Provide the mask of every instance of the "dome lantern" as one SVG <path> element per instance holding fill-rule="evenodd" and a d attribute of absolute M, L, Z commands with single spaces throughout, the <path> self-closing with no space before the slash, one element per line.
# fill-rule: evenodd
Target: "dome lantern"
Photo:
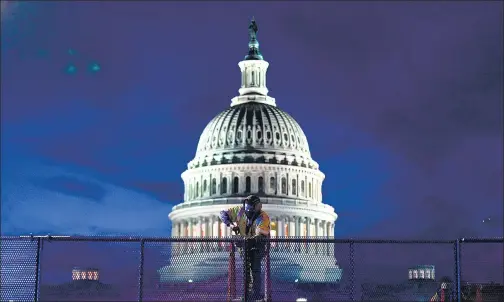
<path fill-rule="evenodd" d="M 249 41 L 248 45 L 249 51 L 247 56 L 238 64 L 241 71 L 241 87 L 239 91 L 240 96 L 236 97 L 232 100 L 231 106 L 248 102 L 258 102 L 276 106 L 274 98 L 268 97 L 268 90 L 266 86 L 266 74 L 269 64 L 267 61 L 263 60 L 263 57 L 259 49 L 259 44 L 257 37 L 258 27 L 254 19 L 252 19 L 249 28 Z"/>

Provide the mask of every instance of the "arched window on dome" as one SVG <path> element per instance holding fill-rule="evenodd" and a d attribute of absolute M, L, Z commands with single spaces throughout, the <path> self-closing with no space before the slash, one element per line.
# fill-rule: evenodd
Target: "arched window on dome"
<path fill-rule="evenodd" d="M 307 197 L 311 198 L 312 196 L 312 184 L 310 181 L 308 184 L 308 192 L 309 196 Z"/>
<path fill-rule="evenodd" d="M 292 194 L 295 195 L 297 194 L 297 186 L 296 179 L 292 179 Z"/>
<path fill-rule="evenodd" d="M 301 189 L 300 187 L 301 192 L 301 196 L 304 197 L 305 195 L 305 184 L 304 180 L 301 180 Z"/>
<path fill-rule="evenodd" d="M 190 201 L 193 197 L 193 185 L 191 184 L 189 184 L 188 191 L 188 198 Z"/>
<path fill-rule="evenodd" d="M 214 178 L 212 179 L 211 188 L 211 194 L 214 195 L 216 194 L 217 187 L 216 178 Z"/>
<path fill-rule="evenodd" d="M 239 179 L 238 177 L 234 177 L 233 182 L 232 190 L 233 194 L 237 194 L 239 191 Z"/>
<path fill-rule="evenodd" d="M 227 178 L 225 177 L 223 177 L 221 185 L 221 194 L 226 194 L 227 192 Z"/>
<path fill-rule="evenodd" d="M 287 182 L 285 177 L 282 177 L 281 182 L 281 193 L 283 194 L 287 194 Z"/>
<path fill-rule="evenodd" d="M 196 184 L 195 197 L 198 198 L 199 196 L 199 182 L 196 182 Z"/>
<path fill-rule="evenodd" d="M 276 194 L 276 182 L 275 177 L 270 177 L 270 188 L 271 192 Z"/>
<path fill-rule="evenodd" d="M 237 131 L 236 135 L 237 143 L 241 143 L 242 141 L 242 132 L 241 128 Z"/>
<path fill-rule="evenodd" d="M 250 193 L 251 191 L 251 180 L 250 176 L 247 176 L 246 179 L 245 189 L 245 193 Z"/>
<path fill-rule="evenodd" d="M 202 197 L 204 194 L 207 190 L 207 180 L 205 179 L 203 183 L 203 186 Z"/>
<path fill-rule="evenodd" d="M 258 178 L 258 192 L 260 193 L 264 193 L 264 180 L 262 176 L 261 176 L 259 177 Z"/>

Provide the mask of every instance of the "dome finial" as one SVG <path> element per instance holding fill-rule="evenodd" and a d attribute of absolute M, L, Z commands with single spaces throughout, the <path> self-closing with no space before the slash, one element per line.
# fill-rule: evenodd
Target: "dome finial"
<path fill-rule="evenodd" d="M 245 60 L 263 60 L 263 57 L 259 49 L 259 43 L 257 39 L 258 26 L 257 25 L 254 17 L 252 17 L 251 21 L 248 28 L 249 32 L 249 50 L 248 54 L 245 58 Z"/>

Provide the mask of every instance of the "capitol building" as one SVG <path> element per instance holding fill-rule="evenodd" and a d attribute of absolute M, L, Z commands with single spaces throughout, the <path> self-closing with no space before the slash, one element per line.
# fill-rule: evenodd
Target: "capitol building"
<path fill-rule="evenodd" d="M 253 20 L 249 28 L 248 55 L 238 65 L 241 72 L 241 86 L 238 91 L 239 95 L 233 98 L 229 107 L 217 115 L 207 124 L 200 137 L 195 156 L 187 165 L 187 170 L 182 173 L 184 185 L 184 202 L 175 206 L 169 215 L 172 225 L 172 237 L 222 238 L 231 236 L 231 231 L 219 221 L 219 211 L 242 204 L 244 198 L 251 194 L 258 195 L 263 203 L 263 210 L 269 214 L 272 222 L 272 237 L 302 237 L 333 238 L 335 221 L 338 217 L 333 207 L 323 203 L 322 185 L 325 176 L 311 155 L 307 138 L 296 120 L 278 107 L 275 98 L 268 95 L 266 76 L 269 63 L 263 59 L 256 36 L 257 26 Z M 277 243 L 272 245 L 271 258 L 272 267 L 271 274 L 274 279 L 309 282 L 339 282 L 343 271 L 337 264 L 334 253 L 334 244 Z M 190 282 L 203 281 L 227 273 L 228 252 L 224 243 L 172 243 L 171 258 L 168 265 L 159 269 L 161 282 Z"/>

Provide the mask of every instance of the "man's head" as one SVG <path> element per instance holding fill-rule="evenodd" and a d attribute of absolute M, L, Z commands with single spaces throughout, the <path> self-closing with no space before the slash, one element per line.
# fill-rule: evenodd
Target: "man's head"
<path fill-rule="evenodd" d="M 260 198 L 255 195 L 250 195 L 244 200 L 245 208 L 245 214 L 250 218 L 254 216 L 254 214 L 258 213 L 260 212 L 262 208 L 262 204 L 261 203 Z"/>

